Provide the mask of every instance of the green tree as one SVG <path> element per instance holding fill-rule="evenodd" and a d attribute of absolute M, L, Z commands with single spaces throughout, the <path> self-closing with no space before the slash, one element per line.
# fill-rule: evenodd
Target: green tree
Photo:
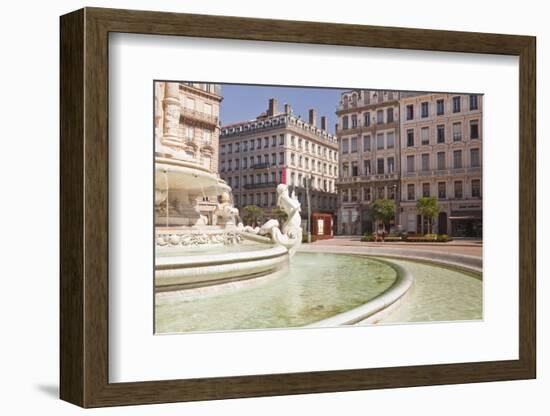
<path fill-rule="evenodd" d="M 417 212 L 421 217 L 421 231 L 424 235 L 424 218 L 428 218 L 428 233 L 431 233 L 433 219 L 438 215 L 440 208 L 437 199 L 434 197 L 423 197 L 418 200 L 416 207 Z"/>
<path fill-rule="evenodd" d="M 245 224 L 254 226 L 258 225 L 262 222 L 264 215 L 263 209 L 255 205 L 248 205 L 243 208 L 244 213 L 243 218 Z"/>
<path fill-rule="evenodd" d="M 396 210 L 396 205 L 394 199 L 387 199 L 376 199 L 371 205 L 371 216 L 374 221 L 381 221 L 385 224 L 389 224 L 391 220 L 395 218 Z"/>

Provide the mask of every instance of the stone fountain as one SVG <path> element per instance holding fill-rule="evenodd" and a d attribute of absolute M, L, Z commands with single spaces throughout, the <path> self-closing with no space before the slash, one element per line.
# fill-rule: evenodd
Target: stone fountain
<path fill-rule="evenodd" d="M 300 213 L 300 204 L 295 195 L 290 195 L 287 186 L 283 184 L 278 185 L 278 205 L 288 216 L 282 227 L 277 220 L 270 220 L 260 227 L 253 228 L 238 221 L 239 211 L 231 203 L 231 189 L 215 174 L 194 164 L 179 160 L 157 158 L 155 177 L 155 241 L 156 245 L 155 286 L 157 292 L 180 290 L 217 285 L 243 280 L 248 280 L 272 274 L 284 268 L 301 243 L 302 235 Z"/>
<path fill-rule="evenodd" d="M 256 229 L 245 227 L 239 221 L 239 213 L 232 203 L 231 189 L 217 174 L 219 134 L 219 108 L 222 98 L 219 86 L 212 84 L 181 82 L 160 82 L 155 82 L 155 285 L 156 292 L 163 292 L 217 285 L 240 280 L 248 280 L 272 274 L 285 267 L 301 241 L 300 216 L 300 205 L 294 194 L 290 196 L 286 185 L 278 185 L 279 205 L 288 215 L 288 220 L 280 226 L 276 220 L 271 220 Z"/>

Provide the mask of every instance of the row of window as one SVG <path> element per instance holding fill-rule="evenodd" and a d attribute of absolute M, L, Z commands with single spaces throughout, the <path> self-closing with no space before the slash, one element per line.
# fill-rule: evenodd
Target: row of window
<path fill-rule="evenodd" d="M 259 173 L 255 175 L 242 175 L 242 186 L 258 184 L 277 184 L 282 182 L 282 171 L 276 171 L 278 172 L 264 173 Z M 238 189 L 241 185 L 240 181 L 241 181 L 240 176 L 233 177 L 226 177 L 225 179 L 228 185 L 234 189 Z"/>
<path fill-rule="evenodd" d="M 272 135 L 270 141 L 270 137 L 259 138 L 247 140 L 242 140 L 242 151 L 245 152 L 251 150 L 266 148 L 271 147 L 277 147 L 277 135 Z M 236 153 L 240 152 L 241 148 L 241 142 L 236 142 L 234 143 L 222 144 L 220 150 L 222 155 L 226 154 L 226 152 L 230 154 L 234 152 Z M 278 142 L 280 146 L 285 144 L 285 135 L 280 133 Z"/>
<path fill-rule="evenodd" d="M 362 126 L 367 127 L 371 126 L 374 122 L 377 124 L 391 123 L 395 121 L 394 112 L 394 107 L 390 107 L 385 109 L 380 109 L 375 112 L 371 112 L 369 111 L 362 113 Z M 343 130 L 358 128 L 361 124 L 357 114 L 353 114 L 351 115 L 346 115 L 342 116 L 341 124 Z"/>
<path fill-rule="evenodd" d="M 396 195 L 396 186 L 391 186 L 366 187 L 362 188 L 362 201 L 371 201 L 375 199 L 383 199 L 381 198 L 395 199 Z M 357 202 L 361 200 L 361 190 L 357 188 L 341 189 L 341 198 L 343 203 L 352 202 Z M 458 180 L 452 182 L 453 199 L 462 199 L 465 197 L 464 192 L 463 180 Z M 470 198 L 481 198 L 481 179 L 472 179 L 470 182 Z M 447 182 L 437 182 L 437 199 L 447 199 Z M 416 188 L 416 184 L 407 184 L 406 197 L 407 201 L 413 201 L 417 199 Z M 430 183 L 421 183 L 421 197 L 432 197 L 432 187 Z"/>
<path fill-rule="evenodd" d="M 194 111 L 198 111 L 211 116 L 213 115 L 213 108 L 212 104 L 201 100 L 197 100 L 193 97 L 185 96 L 181 100 L 184 105 L 184 108 Z"/>
<path fill-rule="evenodd" d="M 359 165 L 357 161 L 352 161 L 351 164 L 346 162 L 342 164 L 342 171 L 343 177 L 354 177 L 362 175 L 367 176 L 373 174 L 378 174 L 395 173 L 395 157 L 388 157 L 386 158 L 378 158 L 376 161 L 376 171 L 373 171 L 371 165 L 371 160 L 369 159 L 363 160 L 363 169 L 361 173 L 359 170 Z"/>
<path fill-rule="evenodd" d="M 470 182 L 470 197 L 475 198 L 481 198 L 481 179 L 472 179 Z M 453 198 L 457 199 L 461 199 L 465 197 L 464 193 L 463 180 L 457 180 L 452 183 Z M 437 199 L 444 199 L 448 198 L 447 191 L 447 182 L 437 182 Z M 416 188 L 415 184 L 407 184 L 407 200 L 411 201 L 416 199 Z M 421 193 L 422 197 L 428 197 L 432 196 L 431 185 L 430 183 L 421 183 Z"/>
<path fill-rule="evenodd" d="M 195 127 L 190 125 L 180 124 L 180 128 L 183 133 L 184 140 L 194 141 L 195 139 L 200 140 L 207 144 L 212 144 L 213 130 L 200 128 Z"/>
<path fill-rule="evenodd" d="M 372 171 L 371 160 L 369 159 L 363 160 L 363 170 L 359 172 L 359 165 L 357 161 L 352 161 L 351 163 L 345 162 L 342 165 L 342 171 L 343 177 L 356 176 L 364 175 L 393 173 L 395 170 L 395 161 L 394 157 L 389 157 L 385 158 L 376 158 L 376 171 Z M 420 159 L 421 165 L 417 167 L 417 155 L 408 155 L 406 159 L 406 169 L 408 173 L 414 172 L 418 170 L 423 171 L 430 171 L 432 168 L 432 156 L 430 153 L 420 154 Z M 445 151 L 435 153 L 436 170 L 447 170 L 447 155 Z M 470 152 L 469 167 L 481 167 L 480 148 L 471 148 Z M 464 167 L 462 150 L 454 150 L 452 153 L 452 168 L 456 169 L 460 169 Z"/>
<path fill-rule="evenodd" d="M 333 176 L 337 176 L 337 168 L 335 165 L 324 163 L 318 160 L 316 161 L 299 155 L 297 159 L 295 154 L 291 152 L 290 157 L 290 165 L 294 166 L 315 172 L 326 174 Z"/>
<path fill-rule="evenodd" d="M 390 131 L 386 132 L 376 133 L 376 149 L 379 150 L 387 149 L 391 149 L 395 148 L 395 135 L 394 131 Z M 358 138 L 356 137 L 349 138 L 351 139 L 345 138 L 341 140 L 341 150 L 343 154 L 352 153 L 356 153 L 359 151 L 358 144 Z M 371 135 L 369 134 L 364 136 L 363 137 L 363 143 L 362 151 L 367 152 L 372 151 Z"/>
<path fill-rule="evenodd" d="M 252 156 L 248 158 L 224 160 L 226 159 L 220 160 L 220 168 L 221 172 L 243 169 L 254 168 L 266 168 L 270 166 L 283 165 L 285 164 L 285 152 L 280 152 L 277 159 L 277 153 Z M 301 155 L 298 156 L 298 162 L 296 159 L 296 155 L 292 152 L 290 155 L 290 165 L 295 166 L 316 172 L 326 174 L 333 176 L 337 176 L 337 166 L 332 164 L 323 163 L 318 160 L 310 159 Z"/>
<path fill-rule="evenodd" d="M 430 101 L 420 102 L 419 112 L 416 116 L 420 118 L 428 118 L 430 115 Z M 454 96 L 451 100 L 451 109 L 452 113 L 460 113 L 462 110 L 462 96 Z M 435 116 L 442 116 L 446 114 L 445 101 L 444 99 L 437 99 L 435 105 Z M 468 98 L 469 110 L 471 111 L 479 109 L 479 102 L 478 95 L 469 95 Z M 415 119 L 415 104 L 409 104 L 405 106 L 406 120 L 409 121 Z"/>
<path fill-rule="evenodd" d="M 260 138 L 225 144 L 221 144 L 220 151 L 221 155 L 236 153 L 238 153 L 242 150 L 244 152 L 263 149 L 277 146 L 277 135 L 271 136 L 271 142 L 268 137 Z M 337 152 L 324 146 L 303 139 L 299 137 L 297 141 L 295 136 L 293 134 L 290 138 L 290 143 L 292 147 L 296 147 L 296 142 L 298 145 L 298 149 L 302 151 L 303 150 L 313 154 L 321 155 L 331 160 L 337 160 Z M 285 134 L 279 134 L 279 146 L 283 146 L 285 143 Z"/>
<path fill-rule="evenodd" d="M 432 154 L 428 153 L 420 154 L 420 169 L 417 169 L 417 155 L 408 155 L 406 158 L 406 172 L 415 172 L 416 170 L 429 171 L 432 169 Z M 463 155 L 463 151 L 459 149 L 452 152 L 452 169 L 460 169 L 464 167 Z M 436 170 L 442 170 L 447 169 L 447 152 L 441 151 L 443 152 L 437 152 L 435 156 Z M 478 148 L 472 148 L 470 151 L 470 167 L 481 167 L 480 149 Z"/>
<path fill-rule="evenodd" d="M 188 85 L 201 90 L 215 94 L 220 95 L 221 89 L 221 88 L 219 84 L 205 83 L 203 83 L 181 82 L 183 83 L 182 84 Z"/>
<path fill-rule="evenodd" d="M 290 144 L 293 148 L 297 146 L 298 150 L 307 152 L 312 154 L 316 154 L 319 156 L 323 155 L 326 159 L 328 157 L 329 160 L 337 160 L 337 152 L 327 148 L 327 147 L 319 145 L 304 139 L 303 140 L 300 136 L 296 141 L 296 137 L 292 135 L 290 139 Z"/>
<path fill-rule="evenodd" d="M 277 206 L 277 196 L 275 192 L 264 192 L 262 193 L 254 193 L 238 195 L 234 195 L 235 206 L 257 205 L 261 207 L 272 208 Z M 333 209 L 337 208 L 337 198 L 334 196 L 321 195 L 311 194 L 310 199 L 312 208 Z M 298 192 L 297 197 L 304 208 L 307 204 L 305 194 Z"/>
<path fill-rule="evenodd" d="M 310 185 L 312 189 L 321 190 L 325 192 L 335 192 L 335 180 L 330 180 L 324 179 L 320 177 L 312 176 Z M 305 187 L 309 176 L 304 175 L 300 173 L 297 174 L 291 171 L 290 178 L 288 184 L 292 186 Z"/>
<path fill-rule="evenodd" d="M 282 183 L 283 177 L 282 171 L 251 175 L 247 175 L 231 177 L 226 177 L 225 179 L 228 185 L 234 189 L 238 189 L 242 186 L 244 187 L 248 185 L 259 185 L 264 184 L 267 186 L 273 186 Z M 311 188 L 328 192 L 334 192 L 335 187 L 334 180 L 328 180 L 315 176 L 311 176 Z M 308 177 L 300 173 L 298 174 L 291 172 L 288 181 L 288 185 L 295 186 L 306 187 L 306 182 Z"/>
<path fill-rule="evenodd" d="M 265 167 L 285 164 L 285 153 L 281 151 L 278 155 L 278 161 L 277 158 L 277 154 L 272 152 L 271 156 L 268 154 L 254 156 L 250 156 L 249 158 L 245 157 L 242 158 L 242 169 L 246 169 L 256 167 Z M 241 159 L 231 159 L 227 160 L 227 171 L 235 170 L 239 170 L 241 167 Z M 223 173 L 226 169 L 226 160 L 222 159 L 220 162 L 220 169 Z M 262 165 L 264 166 L 257 166 Z"/>
<path fill-rule="evenodd" d="M 463 141 L 463 131 L 462 122 L 454 122 L 451 127 L 452 128 L 451 133 L 453 142 Z M 480 139 L 479 119 L 469 120 L 469 140 Z M 429 145 L 433 143 L 430 132 L 430 126 L 420 127 L 420 145 Z M 446 128 L 444 124 L 435 126 L 435 143 L 439 144 L 447 142 L 446 137 Z M 415 140 L 415 129 L 411 128 L 406 130 L 406 143 L 407 147 L 413 147 L 417 144 Z"/>
<path fill-rule="evenodd" d="M 280 116 L 282 117 L 270 118 L 266 120 L 258 120 L 252 123 L 248 124 L 243 124 L 231 127 L 226 127 L 222 128 L 222 135 L 244 132 L 252 130 L 261 129 L 277 125 L 281 125 L 288 121 L 291 124 L 297 124 L 301 127 L 301 123 L 295 123 L 295 119 L 292 117 Z"/>
<path fill-rule="evenodd" d="M 375 199 L 396 199 L 396 194 L 397 186 L 395 185 L 388 186 L 366 187 L 362 189 L 363 199 L 365 201 L 371 201 Z M 356 188 L 349 189 L 343 189 L 341 192 L 341 198 L 343 203 L 350 202 L 357 202 L 361 200 L 360 189 Z"/>
<path fill-rule="evenodd" d="M 269 118 L 265 120 L 257 120 L 248 124 L 243 124 L 230 127 L 223 127 L 221 131 L 223 135 L 252 131 L 253 130 L 267 128 L 273 126 L 282 126 L 286 124 L 297 127 L 310 132 L 318 136 L 331 142 L 335 142 L 335 138 L 326 131 L 311 125 L 298 118 L 291 116 L 281 116 L 279 117 Z"/>
<path fill-rule="evenodd" d="M 343 95 L 342 100 L 340 104 L 346 107 L 351 103 L 355 106 L 358 104 L 359 96 L 363 95 L 363 105 L 369 105 L 372 103 L 382 103 L 385 101 L 390 101 L 397 97 L 397 93 L 393 91 L 369 91 L 365 90 L 360 93 L 355 92 Z"/>

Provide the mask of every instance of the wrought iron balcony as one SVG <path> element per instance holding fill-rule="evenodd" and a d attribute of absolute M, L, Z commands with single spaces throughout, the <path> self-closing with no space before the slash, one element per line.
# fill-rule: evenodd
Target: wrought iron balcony
<path fill-rule="evenodd" d="M 243 187 L 246 189 L 268 188 L 272 187 L 275 187 L 280 183 L 276 182 L 271 182 L 256 183 L 250 184 L 245 184 Z"/>
<path fill-rule="evenodd" d="M 271 163 L 265 162 L 261 162 L 263 163 L 257 163 L 252 165 L 251 168 L 254 169 L 265 169 L 272 165 L 269 164 Z"/>
<path fill-rule="evenodd" d="M 400 177 L 397 172 L 378 174 L 374 173 L 366 175 L 356 176 L 342 177 L 337 179 L 337 184 L 343 184 L 352 183 L 373 181 L 390 180 L 396 180 Z"/>
<path fill-rule="evenodd" d="M 439 176 L 459 175 L 463 175 L 467 173 L 474 173 L 481 172 L 481 167 L 472 167 L 468 168 L 443 169 L 429 170 L 424 170 L 409 172 L 404 173 L 404 177 L 410 178 L 419 177 Z"/>

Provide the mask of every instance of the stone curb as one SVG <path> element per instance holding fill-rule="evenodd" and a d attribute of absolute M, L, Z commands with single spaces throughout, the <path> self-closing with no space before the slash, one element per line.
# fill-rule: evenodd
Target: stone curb
<path fill-rule="evenodd" d="M 379 296 L 368 302 L 360 306 L 329 318 L 318 321 L 312 324 L 306 325 L 306 327 L 321 327 L 347 325 L 352 325 L 364 320 L 373 315 L 385 309 L 400 299 L 410 288 L 413 282 L 413 277 L 411 273 L 402 266 L 389 262 L 383 261 L 397 271 L 397 279 L 391 287 Z"/>
<path fill-rule="evenodd" d="M 351 325 L 359 323 L 370 323 L 386 311 L 397 305 L 413 284 L 414 278 L 410 272 L 403 267 L 388 260 L 387 263 L 398 272 L 397 280 L 387 291 L 370 301 L 358 307 L 326 319 L 304 326 L 308 327 L 321 327 L 347 325 Z M 445 266 L 450 266 L 480 273 L 482 272 L 482 258 L 473 256 L 452 253 L 436 252 L 429 252 L 407 248 L 340 246 L 328 246 L 324 248 L 331 247 L 330 253 L 372 256 L 418 261 L 424 261 Z M 330 250 L 319 250 L 311 246 L 302 246 L 300 251 L 304 252 L 325 253 Z"/>

